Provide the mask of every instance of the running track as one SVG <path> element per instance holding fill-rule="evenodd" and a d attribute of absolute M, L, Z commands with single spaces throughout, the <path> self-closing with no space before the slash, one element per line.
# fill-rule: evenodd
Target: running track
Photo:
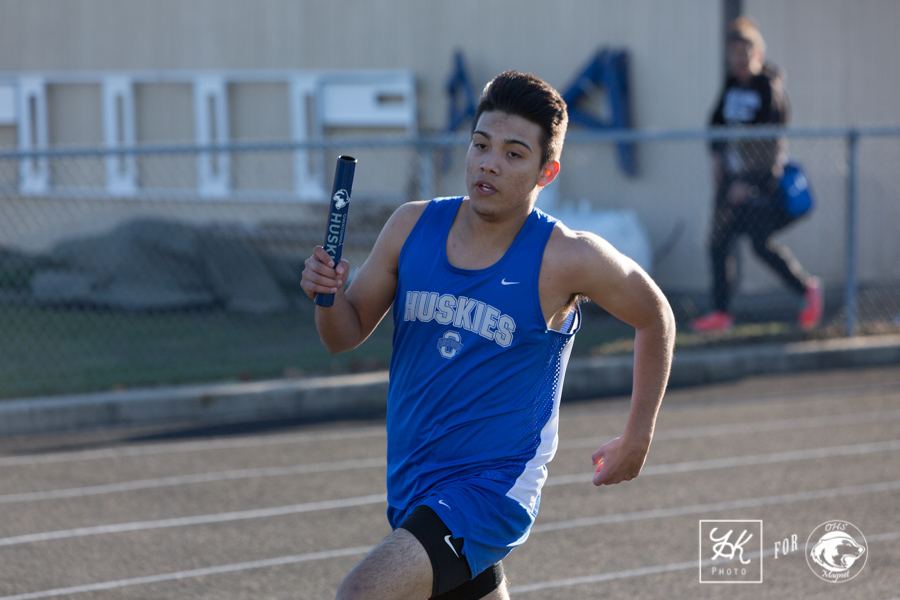
<path fill-rule="evenodd" d="M 752 378 L 731 384 L 669 391 L 650 455 L 641 477 L 632 482 L 598 490 L 591 485 L 590 453 L 621 431 L 627 411 L 626 398 L 563 405 L 560 449 L 551 467 L 539 518 L 530 539 L 505 561 L 513 598 L 850 598 L 897 599 L 900 585 L 900 368 Z M 370 421 L 201 430 L 178 426 L 0 439 L 0 600 L 48 598 L 90 600 L 129 598 L 152 599 L 332 598 L 342 575 L 389 532 L 384 517 L 384 423 Z M 762 520 L 762 548 L 747 547 L 746 558 L 763 563 L 763 583 L 736 585 L 700 583 L 700 520 Z M 806 564 L 804 546 L 816 526 L 834 518 L 849 521 L 864 533 L 868 547 L 866 566 L 853 580 L 838 584 L 822 582 Z M 775 541 L 797 535 L 798 549 L 775 557 Z"/>

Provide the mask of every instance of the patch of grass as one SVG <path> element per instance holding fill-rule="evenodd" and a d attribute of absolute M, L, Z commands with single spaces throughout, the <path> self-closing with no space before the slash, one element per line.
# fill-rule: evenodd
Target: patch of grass
<path fill-rule="evenodd" d="M 265 316 L 236 315 L 223 310 L 148 314 L 126 314 L 109 312 L 0 306 L 0 397 L 17 397 L 199 382 L 251 380 L 277 377 L 320 375 L 386 368 L 390 350 L 392 326 L 384 321 L 361 348 L 336 356 L 329 355 L 321 345 L 314 327 L 310 309 Z"/>
<path fill-rule="evenodd" d="M 192 383 L 221 382 L 339 374 L 387 369 L 390 361 L 392 326 L 389 314 L 368 340 L 354 351 L 331 356 L 323 347 L 314 328 L 312 303 L 302 303 L 300 307 L 285 313 L 261 316 L 235 314 L 221 309 L 159 313 L 132 313 L 25 306 L 0 306 L 0 399 Z M 678 348 L 715 347 L 842 337 L 842 328 L 834 324 L 809 333 L 799 331 L 792 323 L 740 323 L 728 334 L 694 334 L 682 326 L 675 341 Z M 633 352 L 634 330 L 590 303 L 583 306 L 584 319 L 573 349 L 573 356 L 613 355 Z M 859 334 L 886 332 L 863 327 Z M 900 331 L 897 325 L 890 326 L 892 332 Z"/>
<path fill-rule="evenodd" d="M 242 315 L 219 310 L 148 313 L 126 313 L 66 308 L 55 309 L 24 306 L 0 306 L 0 398 L 60 394 L 191 383 L 241 381 L 286 377 L 316 376 L 388 369 L 393 328 L 389 314 L 365 343 L 353 351 L 332 356 L 324 349 L 315 330 L 311 305 L 286 313 L 260 316 Z M 573 351 L 575 355 L 586 355 L 633 338 L 633 330 L 594 307 L 585 307 L 585 319 Z"/>

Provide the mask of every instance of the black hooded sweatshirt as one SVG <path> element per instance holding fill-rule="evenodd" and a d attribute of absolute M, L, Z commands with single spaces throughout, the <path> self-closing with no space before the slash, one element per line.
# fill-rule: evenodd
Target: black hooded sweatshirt
<path fill-rule="evenodd" d="M 710 119 L 710 127 L 724 126 L 735 127 L 760 125 L 767 126 L 783 126 L 788 123 L 790 110 L 782 72 L 772 64 L 766 63 L 759 74 L 753 76 L 747 85 L 743 85 L 732 75 L 728 76 Z M 786 157 L 786 140 L 782 138 L 744 139 L 716 140 L 711 143 L 712 152 L 719 155 L 725 170 L 725 184 L 737 180 L 758 187 L 761 192 L 770 192 L 776 189 Z"/>

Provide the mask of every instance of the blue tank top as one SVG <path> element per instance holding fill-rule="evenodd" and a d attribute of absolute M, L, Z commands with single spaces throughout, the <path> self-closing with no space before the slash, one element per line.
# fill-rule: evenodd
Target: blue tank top
<path fill-rule="evenodd" d="M 576 307 L 569 316 L 567 333 L 548 329 L 541 310 L 538 286 L 541 260 L 556 220 L 535 208 L 500 261 L 483 270 L 466 270 L 451 266 L 446 253 L 447 236 L 463 198 L 435 199 L 428 204 L 400 251 L 397 293 L 393 305 L 394 328 L 387 417 L 388 503 L 401 510 L 440 490 L 444 486 L 479 477 L 500 484 L 508 496 L 536 513 L 547 464 L 556 452 L 559 402 L 567 363 L 580 315 Z"/>

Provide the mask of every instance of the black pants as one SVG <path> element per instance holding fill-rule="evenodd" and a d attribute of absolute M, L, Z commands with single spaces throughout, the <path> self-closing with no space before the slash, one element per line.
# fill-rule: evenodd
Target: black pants
<path fill-rule="evenodd" d="M 716 310 L 728 312 L 731 300 L 737 285 L 738 273 L 736 251 L 736 242 L 741 235 L 747 235 L 751 241 L 754 252 L 770 267 L 774 270 L 791 289 L 800 294 L 805 292 L 807 275 L 789 249 L 772 238 L 773 234 L 791 223 L 792 219 L 776 200 L 760 203 L 759 199 L 735 206 L 730 205 L 723 199 L 716 203 L 710 245 L 711 260 L 713 267 L 713 303 Z"/>

